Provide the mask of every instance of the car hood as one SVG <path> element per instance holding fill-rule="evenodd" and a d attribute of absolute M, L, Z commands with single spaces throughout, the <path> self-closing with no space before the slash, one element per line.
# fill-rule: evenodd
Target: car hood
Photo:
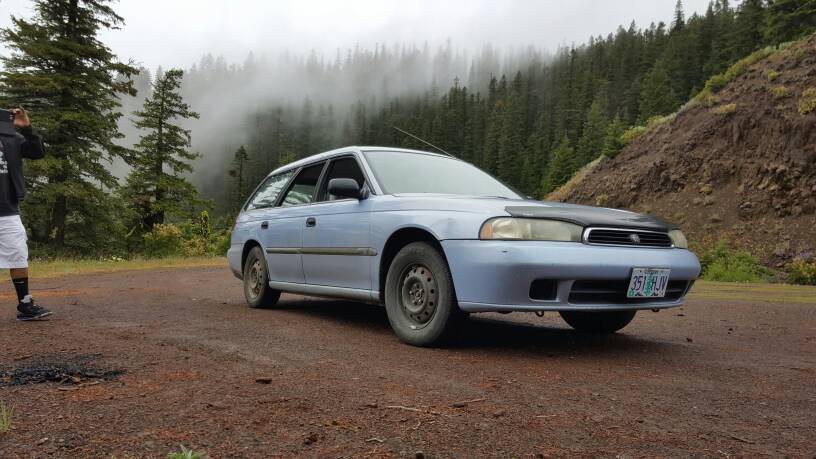
<path fill-rule="evenodd" d="M 660 231 L 668 231 L 678 226 L 654 216 L 616 209 L 557 203 L 549 203 L 525 202 L 524 205 L 511 205 L 505 207 L 505 211 L 515 217 L 541 218 L 559 220 L 573 223 L 583 226 L 624 227 Z"/>
<path fill-rule="evenodd" d="M 420 194 L 395 194 L 394 196 L 401 200 L 424 204 L 431 208 L 448 207 L 452 210 L 488 213 L 495 216 L 508 215 L 516 217 L 552 219 L 574 223 L 582 226 L 609 227 L 622 227 L 665 232 L 679 227 L 656 216 L 623 210 L 557 202 L 526 200 L 514 200 L 497 198 L 454 195 Z"/>

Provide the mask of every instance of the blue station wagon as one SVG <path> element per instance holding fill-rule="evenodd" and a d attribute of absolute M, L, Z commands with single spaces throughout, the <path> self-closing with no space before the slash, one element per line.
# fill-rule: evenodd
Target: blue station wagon
<path fill-rule="evenodd" d="M 558 311 L 570 326 L 583 332 L 612 333 L 628 325 L 638 310 L 680 307 L 700 270 L 698 258 L 688 250 L 685 236 L 676 226 L 649 215 L 621 210 L 530 200 L 471 164 L 449 156 L 430 152 L 380 147 L 347 147 L 305 158 L 275 170 L 256 188 L 237 217 L 228 254 L 230 268 L 243 283 L 246 300 L 250 307 L 274 307 L 283 292 L 375 302 L 385 306 L 391 327 L 400 339 L 412 345 L 431 346 L 447 339 L 469 312 Z"/>

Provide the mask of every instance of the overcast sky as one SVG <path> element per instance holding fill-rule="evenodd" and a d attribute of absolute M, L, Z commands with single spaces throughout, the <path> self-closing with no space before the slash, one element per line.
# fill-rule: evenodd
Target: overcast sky
<path fill-rule="evenodd" d="M 660 21 L 670 22 L 676 0 L 338 0 L 233 0 L 229 1 L 177 0 L 122 0 L 113 7 L 127 20 L 123 30 L 105 32 L 102 38 L 123 60 L 132 59 L 151 68 L 176 66 L 187 67 L 208 52 L 225 56 L 230 62 L 242 62 L 250 50 L 259 55 L 287 49 L 298 52 L 316 49 L 332 59 L 337 48 L 348 48 L 356 45 L 371 48 L 378 43 L 440 44 L 450 37 L 455 47 L 475 49 L 488 42 L 501 47 L 532 45 L 551 50 L 562 44 L 585 42 L 589 36 L 612 32 L 620 24 L 628 25 L 633 19 L 641 26 Z M 32 13 L 31 0 L 0 0 L 0 27 L 8 27 L 10 14 L 27 17 Z M 709 0 L 684 0 L 686 15 L 704 12 Z"/>

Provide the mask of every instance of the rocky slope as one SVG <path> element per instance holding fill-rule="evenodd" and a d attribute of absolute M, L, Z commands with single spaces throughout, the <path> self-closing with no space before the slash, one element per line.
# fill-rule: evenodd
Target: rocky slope
<path fill-rule="evenodd" d="M 597 164 L 579 183 L 557 196 L 559 200 L 647 211 L 682 224 L 695 248 L 706 249 L 719 239 L 729 239 L 734 245 L 749 249 L 767 263 L 780 267 L 794 256 L 812 257 L 816 248 L 816 34 L 756 63 L 706 101 L 681 110 L 674 119 L 654 128 L 630 144 L 614 158 Z"/>

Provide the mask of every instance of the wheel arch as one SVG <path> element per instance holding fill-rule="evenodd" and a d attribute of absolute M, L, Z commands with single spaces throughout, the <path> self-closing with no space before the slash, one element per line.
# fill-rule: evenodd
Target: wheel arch
<path fill-rule="evenodd" d="M 241 267 L 242 273 L 246 263 L 246 259 L 250 251 L 256 246 L 262 249 L 261 245 L 258 241 L 253 239 L 248 239 L 250 240 L 245 241 L 242 251 L 241 260 Z"/>
<path fill-rule="evenodd" d="M 385 300 L 385 284 L 388 270 L 393 260 L 399 251 L 408 244 L 415 242 L 426 242 L 438 250 L 447 264 L 447 258 L 440 242 L 435 235 L 428 230 L 420 227 L 411 226 L 401 228 L 395 231 L 389 236 L 384 245 L 381 253 L 378 272 L 379 301 L 384 304 Z"/>

